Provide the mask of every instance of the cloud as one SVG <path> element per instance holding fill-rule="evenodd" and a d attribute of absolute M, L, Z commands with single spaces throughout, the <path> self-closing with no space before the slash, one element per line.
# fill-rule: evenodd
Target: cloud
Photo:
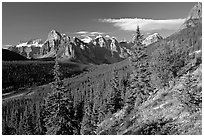
<path fill-rule="evenodd" d="M 137 26 L 138 25 L 139 25 L 142 31 L 151 31 L 165 29 L 172 30 L 176 30 L 184 23 L 185 19 L 176 19 L 158 20 L 150 19 L 132 18 L 122 18 L 120 19 L 99 19 L 100 22 L 112 23 L 115 27 L 118 27 L 123 30 L 130 31 L 135 31 Z"/>
<path fill-rule="evenodd" d="M 90 32 L 90 34 L 95 35 L 100 35 L 105 33 L 99 32 Z"/>
<path fill-rule="evenodd" d="M 86 31 L 78 31 L 80 32 L 76 32 L 76 34 L 85 34 L 89 32 Z"/>
<path fill-rule="evenodd" d="M 99 32 L 93 31 L 92 32 L 86 31 L 79 31 L 74 33 L 80 35 L 84 37 L 89 36 L 95 36 L 105 34 L 103 32 Z"/>

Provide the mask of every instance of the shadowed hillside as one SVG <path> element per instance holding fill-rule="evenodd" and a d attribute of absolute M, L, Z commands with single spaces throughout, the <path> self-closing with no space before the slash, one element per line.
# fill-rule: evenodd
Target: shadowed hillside
<path fill-rule="evenodd" d="M 12 61 L 25 60 L 29 60 L 27 58 L 19 54 L 12 51 L 6 49 L 2 49 L 2 60 L 5 61 Z"/>

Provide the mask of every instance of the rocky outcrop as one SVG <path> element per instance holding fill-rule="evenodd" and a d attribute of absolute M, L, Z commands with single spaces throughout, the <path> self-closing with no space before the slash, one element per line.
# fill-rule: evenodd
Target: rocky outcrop
<path fill-rule="evenodd" d="M 88 36 L 87 36 L 84 38 L 80 40 L 83 41 L 85 43 L 90 43 L 92 40 L 92 38 Z"/>
<path fill-rule="evenodd" d="M 188 27 L 193 27 L 200 23 L 202 23 L 202 3 L 200 2 L 198 2 L 191 10 L 188 15 L 185 22 L 184 23 L 180 28 L 180 30 L 185 28 Z"/>
<path fill-rule="evenodd" d="M 147 46 L 153 43 L 162 39 L 163 39 L 162 36 L 161 37 L 158 33 L 154 33 L 146 37 L 144 41 L 143 40 L 143 44 Z"/>
<path fill-rule="evenodd" d="M 75 53 L 73 45 L 71 44 L 70 37 L 65 34 L 61 34 L 55 30 L 52 30 L 48 35 L 48 37 L 44 44 L 40 50 L 40 52 L 41 56 L 36 57 L 39 58 L 56 58 L 54 57 L 62 58 L 66 58 L 68 59 L 75 58 Z"/>
<path fill-rule="evenodd" d="M 118 41 L 114 38 L 110 39 L 112 40 L 110 46 L 110 50 L 113 52 L 118 52 L 120 50 L 118 45 L 119 45 Z"/>
<path fill-rule="evenodd" d="M 101 35 L 97 36 L 95 39 L 96 45 L 102 48 L 103 48 L 103 47 L 108 49 L 109 47 L 109 46 L 105 38 Z"/>

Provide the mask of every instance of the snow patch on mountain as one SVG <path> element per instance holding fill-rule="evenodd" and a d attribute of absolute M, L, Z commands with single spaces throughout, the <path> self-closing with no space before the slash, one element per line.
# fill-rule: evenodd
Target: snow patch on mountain
<path fill-rule="evenodd" d="M 92 38 L 88 36 L 87 36 L 84 38 L 80 40 L 86 43 L 90 43 L 92 40 Z"/>
<path fill-rule="evenodd" d="M 147 36 L 143 42 L 144 46 L 145 44 L 146 46 L 151 44 L 162 39 L 163 39 L 162 36 L 161 37 L 158 33 L 154 33 L 152 34 L 148 36 Z"/>
<path fill-rule="evenodd" d="M 102 35 L 99 35 L 95 37 L 95 39 L 102 38 Z"/>
<path fill-rule="evenodd" d="M 42 40 L 40 39 L 34 39 L 36 40 L 32 40 L 25 42 L 20 43 L 17 45 L 15 46 L 19 48 L 20 47 L 33 47 L 31 46 L 36 47 L 42 47 L 43 45 Z"/>

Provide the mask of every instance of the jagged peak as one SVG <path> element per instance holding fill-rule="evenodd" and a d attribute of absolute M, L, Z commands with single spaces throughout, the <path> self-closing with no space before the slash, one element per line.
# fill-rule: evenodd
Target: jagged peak
<path fill-rule="evenodd" d="M 92 40 L 92 38 L 88 36 L 87 36 L 82 39 L 80 40 L 86 43 L 90 43 Z"/>
<path fill-rule="evenodd" d="M 116 39 L 116 37 L 111 37 L 112 39 Z"/>
<path fill-rule="evenodd" d="M 146 37 L 147 38 L 157 37 L 159 39 L 163 39 L 161 35 L 159 33 L 155 32 L 151 34 Z"/>
<path fill-rule="evenodd" d="M 60 37 L 62 37 L 60 33 L 57 31 L 53 29 L 49 32 L 48 37 L 48 38 L 52 38 L 57 39 Z"/>
<path fill-rule="evenodd" d="M 111 38 L 110 35 L 106 35 L 105 37 L 107 38 Z"/>
<path fill-rule="evenodd" d="M 163 38 L 159 33 L 155 32 L 147 36 L 143 42 L 143 44 L 148 45 L 157 41 L 163 39 Z"/>
<path fill-rule="evenodd" d="M 101 35 L 99 35 L 95 37 L 95 39 L 102 38 L 104 37 Z"/>
<path fill-rule="evenodd" d="M 84 44 L 84 42 L 80 39 L 76 37 L 72 37 L 74 38 L 74 42 L 75 44 L 80 43 Z"/>
<path fill-rule="evenodd" d="M 54 33 L 59 32 L 57 31 L 54 29 L 53 28 L 50 32 L 50 33 Z"/>
<path fill-rule="evenodd" d="M 202 18 L 202 4 L 203 3 L 199 2 L 195 5 L 194 6 L 190 11 L 188 15 L 187 20 L 190 19 L 197 19 Z"/>
<path fill-rule="evenodd" d="M 187 17 L 186 18 L 185 22 L 180 26 L 179 30 L 181 30 L 187 27 L 192 27 L 200 23 L 202 23 L 202 4 L 203 3 L 199 2 L 198 3 L 194 5 L 194 6 L 190 11 Z"/>

